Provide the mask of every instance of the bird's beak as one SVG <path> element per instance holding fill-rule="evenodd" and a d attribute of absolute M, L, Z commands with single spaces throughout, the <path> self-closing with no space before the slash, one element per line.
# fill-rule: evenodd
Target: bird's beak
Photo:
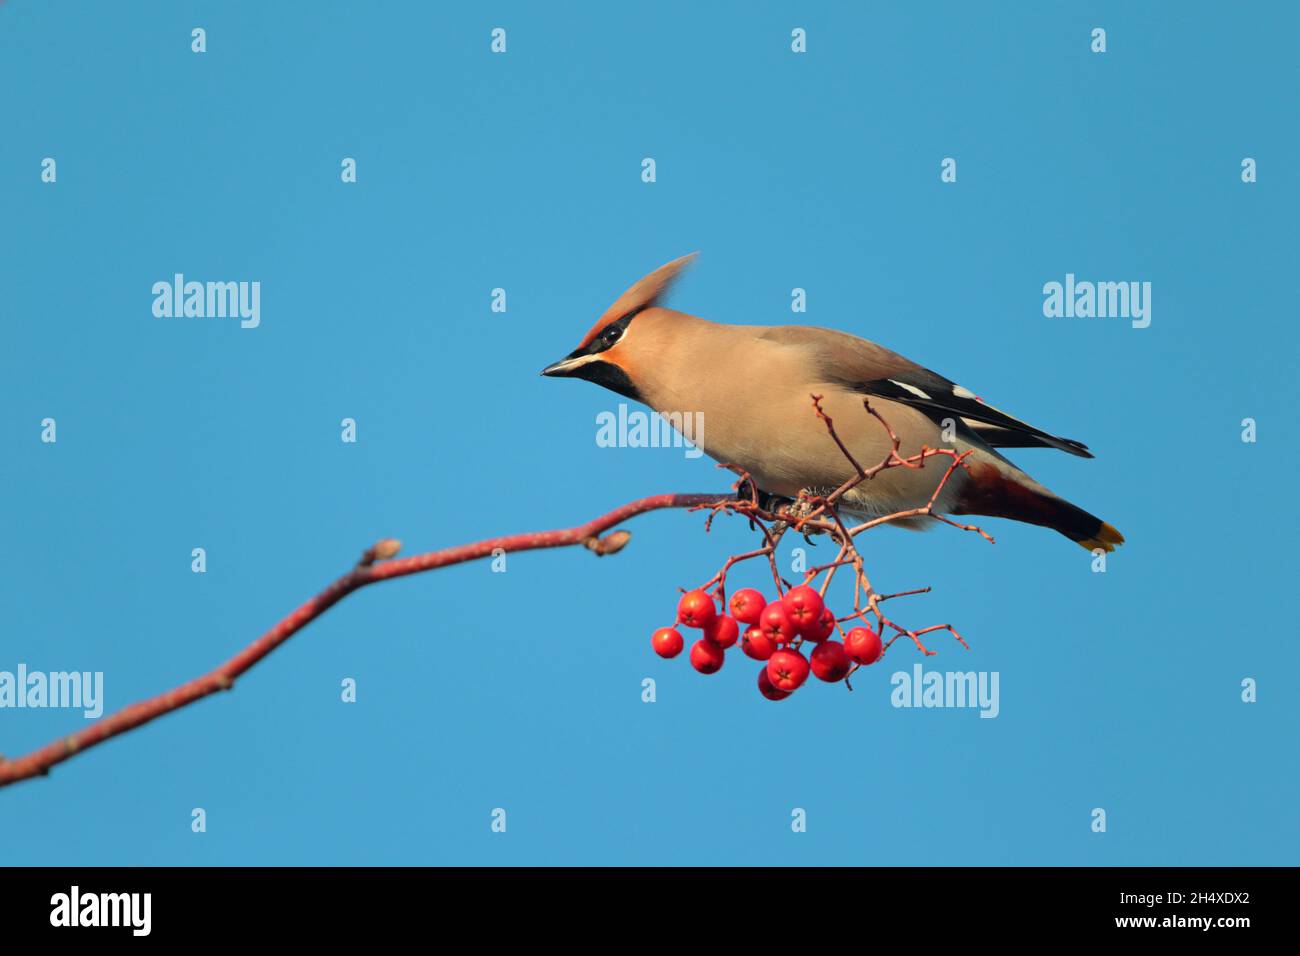
<path fill-rule="evenodd" d="M 591 356 L 575 356 L 571 355 L 550 365 L 543 369 L 540 374 L 549 377 L 563 377 L 573 375 L 576 369 L 587 362 Z"/>
<path fill-rule="evenodd" d="M 608 360 L 608 351 L 594 352 L 576 351 L 543 369 L 540 375 L 550 377 L 569 377 L 587 380 L 625 396 L 640 401 L 639 393 L 628 375 L 621 366 Z"/>

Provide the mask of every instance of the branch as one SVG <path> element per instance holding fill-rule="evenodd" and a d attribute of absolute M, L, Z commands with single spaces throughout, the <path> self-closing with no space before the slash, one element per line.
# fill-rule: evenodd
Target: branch
<path fill-rule="evenodd" d="M 875 614 L 877 633 L 896 632 L 882 647 L 886 651 L 899 637 L 908 637 L 924 655 L 934 654 L 919 639 L 925 634 L 945 630 L 965 648 L 966 642 L 950 624 L 940 624 L 917 629 L 905 628 L 889 618 L 880 607 L 886 600 L 929 592 L 925 587 L 886 595 L 877 594 L 867 576 L 856 538 L 867 530 L 904 519 L 930 518 L 993 541 L 992 537 L 976 526 L 959 523 L 937 512 L 939 495 L 957 470 L 966 468 L 966 452 L 922 446 L 919 452 L 903 457 L 899 438 L 882 415 L 864 399 L 864 408 L 890 436 L 890 449 L 880 462 L 864 468 L 852 455 L 821 405 L 821 396 L 811 395 L 813 411 L 855 473 L 825 496 L 802 491 L 794 501 L 763 495 L 752 477 L 735 465 L 719 465 L 739 475 L 729 494 L 665 494 L 640 498 L 579 526 L 567 529 L 510 535 L 398 559 L 399 541 L 385 538 L 363 553 L 355 567 L 294 611 L 224 664 L 163 694 L 129 706 L 22 757 L 7 761 L 0 755 L 0 787 L 49 772 L 50 768 L 81 752 L 221 690 L 232 690 L 234 681 L 321 614 L 353 592 L 374 583 L 491 556 L 497 550 L 508 552 L 581 545 L 599 556 L 619 552 L 630 539 L 630 532 L 610 528 L 641 513 L 668 508 L 709 511 L 705 532 L 719 513 L 743 516 L 762 537 L 761 547 L 730 557 L 704 587 L 726 608 L 726 578 L 734 565 L 766 557 L 778 596 L 787 588 L 776 562 L 776 549 L 787 528 L 803 535 L 824 534 L 839 548 L 835 560 L 806 571 L 803 584 L 811 586 L 818 575 L 826 574 L 819 591 L 824 597 L 835 574 L 842 567 L 854 568 L 854 614 L 830 619 L 835 630 L 855 619 L 869 624 L 868 614 Z M 849 528 L 838 511 L 845 494 L 890 468 L 923 468 L 930 457 L 947 457 L 951 461 L 924 505 L 873 518 Z M 801 635 L 789 645 L 797 651 L 804 641 Z"/>
<path fill-rule="evenodd" d="M 212 671 L 160 695 L 126 707 L 22 757 L 7 760 L 0 756 L 0 787 L 48 773 L 51 768 L 81 752 L 195 702 L 218 691 L 233 689 L 234 681 L 321 614 L 353 592 L 380 581 L 407 576 L 491 556 L 498 549 L 508 553 L 530 550 L 581 545 L 599 555 L 612 554 L 624 548 L 631 535 L 626 531 L 605 532 L 628 519 L 657 509 L 706 507 L 728 497 L 720 494 L 663 494 L 635 500 L 574 528 L 504 536 L 394 560 L 401 544 L 394 539 L 384 539 L 364 553 L 356 566 L 315 596 L 297 608 L 235 656 Z"/>

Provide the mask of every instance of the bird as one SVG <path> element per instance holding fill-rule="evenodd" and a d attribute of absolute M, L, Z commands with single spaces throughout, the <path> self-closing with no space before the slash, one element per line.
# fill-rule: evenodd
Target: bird
<path fill-rule="evenodd" d="M 893 445 L 888 431 L 863 408 L 866 401 L 888 423 L 900 441 L 898 454 L 906 458 L 923 450 L 945 448 L 966 456 L 942 486 L 932 508 L 942 514 L 996 517 L 1052 529 L 1090 551 L 1111 552 L 1126 540 L 1115 527 L 1048 490 L 1005 457 L 998 449 L 1052 448 L 1083 458 L 1094 457 L 1084 443 L 1053 435 L 994 408 L 970 390 L 880 345 L 841 331 L 800 325 L 770 326 L 721 324 L 663 306 L 664 297 L 696 255 L 692 253 L 664 264 L 632 285 L 607 309 L 568 355 L 542 369 L 542 376 L 584 379 L 645 405 L 675 424 L 694 414 L 704 425 L 688 438 L 714 460 L 743 469 L 766 496 L 787 498 L 828 493 L 858 473 L 815 415 L 810 397 L 816 395 L 845 447 L 864 468 L 887 458 Z M 928 506 L 947 467 L 891 467 L 858 484 L 841 498 L 840 510 L 868 519 Z M 901 523 L 916 530 L 934 522 L 924 516 Z"/>

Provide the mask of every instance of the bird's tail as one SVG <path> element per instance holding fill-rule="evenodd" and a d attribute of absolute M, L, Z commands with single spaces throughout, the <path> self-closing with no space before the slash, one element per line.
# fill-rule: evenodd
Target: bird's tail
<path fill-rule="evenodd" d="M 1088 550 L 1114 551 L 1126 539 L 1115 527 L 1086 511 L 1051 493 L 1031 479 L 1019 480 L 1016 474 L 1007 474 L 995 466 L 976 464 L 972 469 L 973 480 L 966 485 L 953 507 L 953 513 L 1000 517 L 1053 529 Z"/>
<path fill-rule="evenodd" d="M 1101 550 L 1109 553 L 1125 542 L 1124 536 L 1112 525 L 1100 519 L 1086 511 L 1060 499 L 1056 499 L 1058 516 L 1055 521 L 1047 526 L 1056 530 L 1089 551 Z"/>

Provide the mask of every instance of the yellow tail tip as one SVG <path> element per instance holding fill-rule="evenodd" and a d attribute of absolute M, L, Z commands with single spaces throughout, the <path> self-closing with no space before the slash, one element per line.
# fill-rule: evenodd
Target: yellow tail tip
<path fill-rule="evenodd" d="M 1088 551 L 1101 550 L 1108 553 L 1114 551 L 1116 547 L 1124 543 L 1125 538 L 1116 528 L 1108 523 L 1103 522 L 1100 527 L 1095 537 L 1077 542 Z"/>

